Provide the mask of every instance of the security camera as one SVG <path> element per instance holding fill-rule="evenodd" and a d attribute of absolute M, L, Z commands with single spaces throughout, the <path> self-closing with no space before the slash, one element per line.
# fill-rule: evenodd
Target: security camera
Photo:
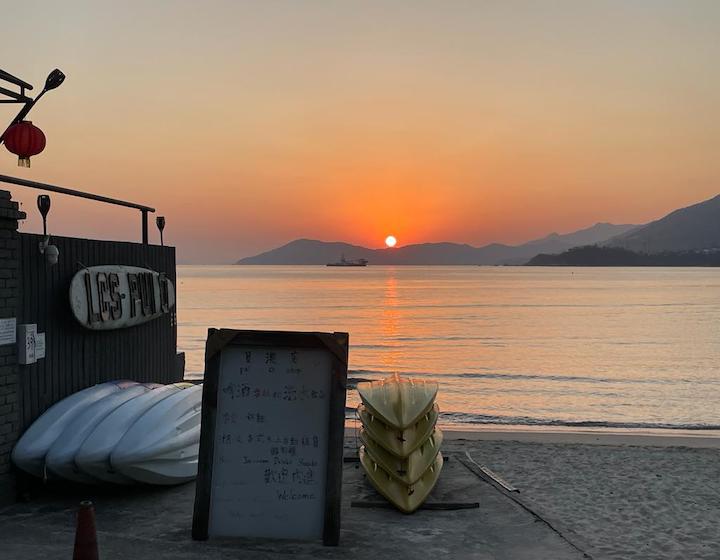
<path fill-rule="evenodd" d="M 45 253 L 48 264 L 53 265 L 57 264 L 59 257 L 59 249 L 54 245 L 48 245 L 45 250 Z"/>

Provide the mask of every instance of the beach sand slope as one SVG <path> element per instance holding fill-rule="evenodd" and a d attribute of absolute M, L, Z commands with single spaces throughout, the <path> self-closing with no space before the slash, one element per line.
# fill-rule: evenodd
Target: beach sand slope
<path fill-rule="evenodd" d="M 520 497 L 554 522 L 570 540 L 589 545 L 593 558 L 653 560 L 681 558 L 690 559 L 720 559 L 720 533 L 717 527 L 720 517 L 720 450 L 682 447 L 596 445 L 501 441 L 457 441 L 479 462 L 484 464 L 521 490 Z"/>

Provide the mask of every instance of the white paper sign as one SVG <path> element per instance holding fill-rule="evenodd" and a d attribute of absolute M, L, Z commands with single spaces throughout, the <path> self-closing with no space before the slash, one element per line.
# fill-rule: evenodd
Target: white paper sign
<path fill-rule="evenodd" d="M 242 536 L 317 539 L 323 536 L 327 462 L 331 358 L 328 352 L 317 349 L 270 348 L 264 347 L 227 347 L 222 352 L 218 387 L 212 483 L 209 517 L 209 534 L 217 536 Z"/>
<path fill-rule="evenodd" d="M 37 333 L 35 336 L 35 355 L 36 359 L 40 359 L 45 358 L 45 333 Z"/>
<path fill-rule="evenodd" d="M 18 363 L 22 365 L 28 365 L 36 362 L 35 346 L 36 344 L 37 328 L 37 324 L 22 324 L 18 326 Z"/>
<path fill-rule="evenodd" d="M 16 318 L 6 318 L 4 319 L 0 319 L 0 345 L 15 344 L 17 339 L 16 332 L 17 334 Z"/>

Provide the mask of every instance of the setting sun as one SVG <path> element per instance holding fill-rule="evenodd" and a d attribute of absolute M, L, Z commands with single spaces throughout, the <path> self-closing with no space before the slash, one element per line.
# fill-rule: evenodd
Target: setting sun
<path fill-rule="evenodd" d="M 391 235 L 390 235 L 386 237 L 385 242 L 386 246 L 389 247 L 393 247 L 396 245 L 397 241 L 395 237 Z"/>

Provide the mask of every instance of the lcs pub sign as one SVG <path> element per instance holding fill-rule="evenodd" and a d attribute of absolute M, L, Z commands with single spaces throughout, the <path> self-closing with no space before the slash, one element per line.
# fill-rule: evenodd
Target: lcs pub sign
<path fill-rule="evenodd" d="M 117 265 L 90 266 L 81 270 L 72 278 L 70 286 L 70 301 L 73 314 L 80 323 L 87 328 L 97 330 L 108 330 L 135 326 L 171 313 L 175 306 L 175 289 L 173 283 L 162 273 L 138 267 Z"/>

